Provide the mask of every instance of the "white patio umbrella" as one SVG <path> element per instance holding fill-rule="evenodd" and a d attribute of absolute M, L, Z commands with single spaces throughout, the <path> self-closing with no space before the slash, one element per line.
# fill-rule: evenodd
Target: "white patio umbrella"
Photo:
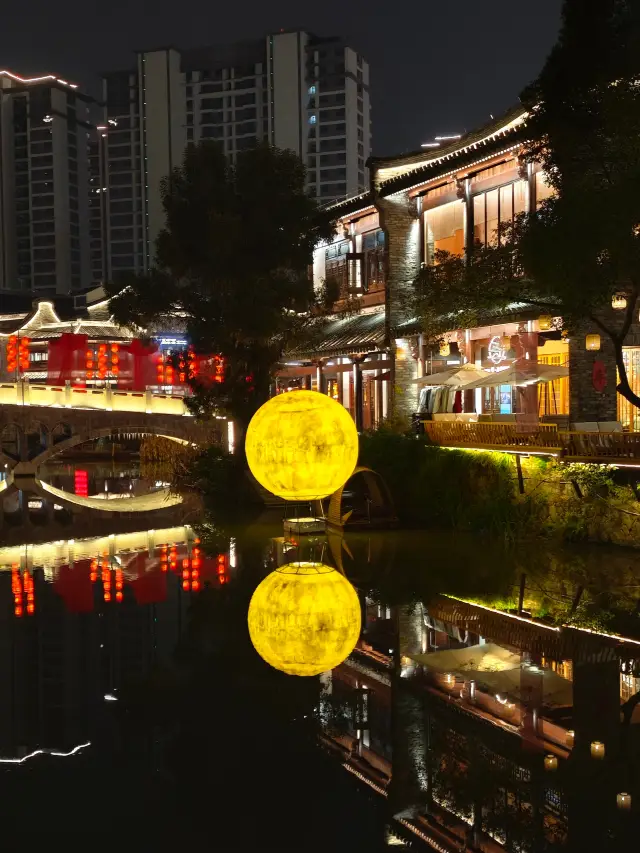
<path fill-rule="evenodd" d="M 470 364 L 466 364 L 461 366 L 445 370 L 415 379 L 413 382 L 422 386 L 436 386 L 463 387 L 492 376 L 489 372 L 483 369 Z"/>
<path fill-rule="evenodd" d="M 466 390 L 504 385 L 511 385 L 522 386 L 550 382 L 556 379 L 568 377 L 569 373 L 568 367 L 557 365 L 534 364 L 524 366 L 512 365 L 504 370 L 492 372 L 485 372 L 485 376 L 473 381 L 466 386 Z"/>

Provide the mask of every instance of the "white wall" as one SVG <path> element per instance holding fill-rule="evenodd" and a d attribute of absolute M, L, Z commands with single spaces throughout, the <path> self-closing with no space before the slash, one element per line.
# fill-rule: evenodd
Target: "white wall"
<path fill-rule="evenodd" d="M 299 156 L 305 154 L 306 132 L 306 111 L 307 94 L 305 86 L 304 69 L 307 34 L 295 33 L 281 33 L 273 35 L 273 80 L 269 81 L 271 69 L 268 62 L 267 75 L 268 80 L 273 86 L 273 114 L 272 118 L 275 134 L 274 143 L 277 148 L 294 150 Z M 302 123 L 305 127 L 301 131 Z"/>

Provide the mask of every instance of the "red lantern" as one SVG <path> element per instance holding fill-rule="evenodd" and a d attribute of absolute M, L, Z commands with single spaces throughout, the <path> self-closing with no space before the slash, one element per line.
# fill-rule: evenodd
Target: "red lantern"
<path fill-rule="evenodd" d="M 29 347 L 30 340 L 27 336 L 19 339 L 18 354 L 18 359 L 20 368 L 23 372 L 28 370 L 30 358 Z"/>

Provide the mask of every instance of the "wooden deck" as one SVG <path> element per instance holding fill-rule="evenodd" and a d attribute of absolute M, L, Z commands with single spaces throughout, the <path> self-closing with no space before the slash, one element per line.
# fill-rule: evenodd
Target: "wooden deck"
<path fill-rule="evenodd" d="M 640 466 L 640 433 L 605 432 L 583 432 L 563 431 L 553 424 L 540 424 L 533 427 L 528 425 L 493 423 L 443 422 L 424 421 L 425 432 L 433 443 L 445 447 L 490 450 L 515 453 L 550 455 L 568 462 L 588 462 L 606 464 Z"/>

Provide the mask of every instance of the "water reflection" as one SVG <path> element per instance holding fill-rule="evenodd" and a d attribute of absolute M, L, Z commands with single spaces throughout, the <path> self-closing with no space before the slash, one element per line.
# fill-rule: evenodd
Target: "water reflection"
<path fill-rule="evenodd" d="M 214 813 L 220 849 L 241 850 L 261 843 L 268 849 L 383 849 L 386 826 L 416 845 L 428 837 L 443 850 L 525 851 L 619 849 L 635 832 L 640 752 L 640 626 L 635 597 L 640 568 L 636 554 L 598 549 L 552 551 L 529 547 L 508 551 L 493 543 L 455 534 L 392 532 L 292 539 L 284 536 L 279 518 L 232 531 L 182 525 L 124 531 L 105 518 L 99 535 L 38 539 L 31 528 L 14 528 L 22 540 L 0 548 L 0 757 L 13 762 L 44 749 L 21 764 L 0 764 L 12 776 L 31 766 L 28 787 L 64 764 L 79 791 L 98 770 L 115 785 L 163 783 L 146 815 L 194 839 L 208 839 Z M 266 665 L 253 650 L 246 624 L 252 592 L 269 572 L 296 559 L 323 561 L 342 569 L 358 591 L 363 629 L 355 650 L 344 663 L 317 679 L 288 677 Z M 24 807 L 0 772 L 16 815 Z M 248 802 L 255 819 L 250 827 L 241 819 Z M 140 825 L 142 808 L 130 824 Z"/>

